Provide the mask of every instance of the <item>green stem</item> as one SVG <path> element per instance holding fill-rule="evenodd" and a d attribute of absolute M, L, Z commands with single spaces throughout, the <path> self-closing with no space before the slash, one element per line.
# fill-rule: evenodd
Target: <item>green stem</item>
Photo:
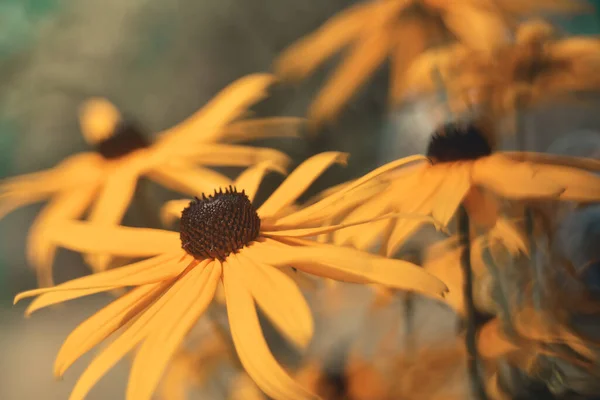
<path fill-rule="evenodd" d="M 476 311 L 474 303 L 473 286 L 473 280 L 471 264 L 471 256 L 469 224 L 469 217 L 465 209 L 461 206 L 458 212 L 458 225 L 460 241 L 463 249 L 461 259 L 461 263 L 464 279 L 463 295 L 464 295 L 466 311 L 466 327 L 465 342 L 467 353 L 467 369 L 472 391 L 476 399 L 481 400 L 487 400 L 488 398 L 483 381 L 479 373 L 479 359 L 477 351 L 476 342 L 477 327 L 476 324 Z"/>

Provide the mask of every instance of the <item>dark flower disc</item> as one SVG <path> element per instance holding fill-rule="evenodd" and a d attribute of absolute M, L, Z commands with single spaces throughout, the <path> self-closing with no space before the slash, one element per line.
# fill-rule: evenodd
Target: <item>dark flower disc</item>
<path fill-rule="evenodd" d="M 451 162 L 463 160 L 473 160 L 492 154 L 492 149 L 484 134 L 479 128 L 472 124 L 454 123 L 446 124 L 436 130 L 431 136 L 426 155 L 430 159 L 432 163 L 438 163 Z"/>
<path fill-rule="evenodd" d="M 136 150 L 148 147 L 150 144 L 144 135 L 142 129 L 134 123 L 130 121 L 122 121 L 116 126 L 113 134 L 107 139 L 96 144 L 96 151 L 102 155 L 106 159 L 116 159 L 129 154 Z"/>
<path fill-rule="evenodd" d="M 259 234 L 261 221 L 254 207 L 244 191 L 239 192 L 231 186 L 224 191 L 220 190 L 207 197 L 203 194 L 201 199 L 196 197 L 188 207 L 183 210 L 180 225 L 180 236 L 183 250 L 197 259 L 215 258 L 223 261 L 228 255 L 239 250 L 256 239 Z"/>

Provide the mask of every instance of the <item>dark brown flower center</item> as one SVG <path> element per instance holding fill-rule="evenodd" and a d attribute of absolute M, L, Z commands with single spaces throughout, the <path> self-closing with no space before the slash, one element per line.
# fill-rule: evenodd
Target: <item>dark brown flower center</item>
<path fill-rule="evenodd" d="M 96 144 L 96 151 L 102 155 L 106 159 L 116 159 L 129 154 L 136 150 L 148 147 L 150 144 L 144 135 L 142 130 L 134 123 L 129 121 L 121 121 L 115 128 L 113 135 L 103 141 Z"/>
<path fill-rule="evenodd" d="M 261 222 L 256 210 L 244 191 L 240 192 L 231 186 L 223 192 L 222 189 L 207 197 L 203 194 L 201 199 L 195 198 L 188 207 L 183 210 L 180 223 L 180 236 L 183 250 L 197 259 L 215 258 L 223 261 L 228 255 L 239 250 L 257 238 L 259 234 Z"/>
<path fill-rule="evenodd" d="M 491 147 L 482 131 L 473 124 L 449 123 L 435 130 L 431 137 L 426 154 L 432 163 L 452 162 L 463 160 L 473 160 L 490 155 L 492 151 Z"/>

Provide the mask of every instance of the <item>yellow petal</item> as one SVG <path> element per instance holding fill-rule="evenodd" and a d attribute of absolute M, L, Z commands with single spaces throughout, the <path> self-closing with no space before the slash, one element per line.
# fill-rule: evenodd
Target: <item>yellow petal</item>
<path fill-rule="evenodd" d="M 96 356 L 78 380 L 68 400 L 83 400 L 89 391 L 107 371 L 111 368 L 123 357 L 157 328 L 161 326 L 162 319 L 156 318 L 157 313 L 166 306 L 174 307 L 172 300 L 175 295 L 189 286 L 191 281 L 182 276 L 178 279 L 153 303 L 145 310 L 113 341 Z M 205 261 L 197 266 L 204 267 L 209 262 Z"/>
<path fill-rule="evenodd" d="M 600 177 L 592 173 L 575 168 L 545 165 L 539 165 L 538 180 L 546 180 L 565 188 L 559 197 L 562 200 L 582 202 L 596 202 L 600 201 Z"/>
<path fill-rule="evenodd" d="M 499 215 L 499 202 L 490 193 L 478 187 L 472 186 L 462 202 L 462 203 L 466 210 L 472 222 L 478 225 L 489 229 L 495 225 Z"/>
<path fill-rule="evenodd" d="M 203 193 L 208 194 L 212 194 L 215 189 L 225 188 L 232 184 L 232 180 L 217 172 L 206 168 L 197 167 L 189 165 L 175 167 L 167 164 L 163 164 L 149 171 L 147 174 L 149 178 L 170 189 L 175 191 L 193 196 L 201 197 Z"/>
<path fill-rule="evenodd" d="M 131 264 L 127 266 L 78 278 L 50 288 L 40 288 L 22 292 L 15 297 L 14 304 L 24 298 L 60 291 L 67 291 L 76 290 L 85 296 L 85 291 L 89 289 L 102 288 L 109 290 L 115 287 L 137 286 L 175 277 L 184 270 L 190 261 L 178 261 L 182 257 L 178 254 L 170 254 L 156 257 Z"/>
<path fill-rule="evenodd" d="M 88 289 L 79 289 L 61 290 L 49 291 L 40 295 L 32 301 L 25 311 L 25 316 L 28 317 L 34 312 L 40 309 L 53 305 L 66 302 L 67 301 L 100 293 L 121 289 L 123 288 L 117 285 L 115 286 L 108 286 L 95 287 Z"/>
<path fill-rule="evenodd" d="M 264 161 L 268 161 L 284 169 L 290 164 L 290 158 L 285 154 L 280 151 L 274 149 L 258 147 L 223 144 L 206 144 L 198 147 L 191 146 L 183 149 L 177 153 L 178 159 L 190 163 L 196 163 L 207 166 L 240 166 L 244 167 L 253 165 Z"/>
<path fill-rule="evenodd" d="M 501 155 L 494 155 L 477 160 L 473 165 L 472 174 L 473 183 L 481 186 L 499 195 L 510 199 L 539 198 L 547 197 L 556 198 L 564 191 L 563 187 L 544 176 L 539 176 L 539 165 L 525 162 L 515 162 Z"/>
<path fill-rule="evenodd" d="M 84 253 L 108 253 L 116 256 L 129 257 L 145 257 L 174 252 L 181 248 L 179 233 L 170 231 L 146 228 L 112 227 L 97 226 L 86 222 L 72 221 L 65 221 L 51 225 L 52 241 L 56 244 L 68 249 Z"/>
<path fill-rule="evenodd" d="M 300 131 L 306 120 L 305 118 L 291 117 L 273 117 L 271 118 L 253 119 L 234 122 L 224 128 L 221 138 L 221 140 L 229 142 L 234 142 L 261 139 L 287 137 L 301 137 Z"/>
<path fill-rule="evenodd" d="M 314 330 L 314 325 L 311 311 L 299 288 L 291 278 L 276 268 L 263 264 L 261 260 L 254 260 L 245 256 L 243 249 L 238 255 L 230 256 L 228 263 L 234 271 L 244 277 L 247 287 L 257 304 L 280 332 L 296 346 L 301 349 L 306 349 L 312 338 Z"/>
<path fill-rule="evenodd" d="M 102 173 L 102 165 L 95 153 L 82 153 L 70 157 L 55 167 L 49 170 L 10 178 L 0 181 L 0 218 L 20 207 L 46 199 L 55 193 L 99 181 Z"/>
<path fill-rule="evenodd" d="M 124 168 L 115 171 L 107 177 L 104 186 L 101 190 L 99 196 L 92 206 L 89 215 L 87 219 L 93 224 L 100 226 L 114 226 L 119 225 L 123 218 L 127 209 L 133 198 L 138 178 L 137 173 Z M 109 254 L 89 254 L 84 257 L 86 261 L 94 271 L 102 271 L 107 269 L 109 264 L 112 259 Z"/>
<path fill-rule="evenodd" d="M 330 207 L 355 190 L 365 184 L 397 168 L 413 163 L 426 160 L 425 156 L 416 155 L 393 161 L 375 169 L 358 179 L 345 186 L 339 190 L 317 202 L 298 211 L 282 217 L 278 221 L 278 225 L 294 225 L 304 223 L 309 223 L 319 219 L 330 210 Z"/>
<path fill-rule="evenodd" d="M 502 45 L 507 44 L 510 38 L 508 29 L 502 16 L 492 11 L 487 11 L 470 6 L 461 4 L 453 4 L 452 7 L 448 7 L 447 11 L 443 17 L 445 23 L 449 30 L 453 32 L 461 42 L 473 49 L 490 53 Z"/>
<path fill-rule="evenodd" d="M 591 171 L 600 171 L 600 160 L 582 157 L 575 157 L 543 153 L 527 152 L 501 152 L 502 155 L 516 161 L 522 161 L 543 164 L 547 164 L 559 166 L 565 166 L 584 169 Z"/>
<path fill-rule="evenodd" d="M 288 171 L 271 162 L 267 161 L 248 168 L 238 176 L 233 185 L 239 190 L 243 190 L 250 200 L 253 201 L 260 185 L 264 177 L 268 171 L 275 171 L 285 175 Z"/>
<path fill-rule="evenodd" d="M 165 149 L 182 148 L 194 141 L 209 142 L 218 140 L 223 131 L 224 126 L 244 113 L 249 106 L 261 100 L 267 95 L 266 90 L 274 81 L 274 77 L 269 74 L 251 74 L 237 80 L 222 90 L 201 109 L 179 124 L 161 133 L 163 135 L 156 144 Z"/>
<path fill-rule="evenodd" d="M 448 167 L 446 176 L 438 190 L 435 196 L 432 211 L 433 218 L 443 226 L 447 226 L 466 196 L 471 186 L 470 172 L 471 168 L 471 163 L 456 163 Z"/>
<path fill-rule="evenodd" d="M 165 203 L 161 208 L 160 214 L 162 223 L 167 226 L 171 225 L 175 220 L 180 220 L 183 210 L 189 206 L 192 200 L 186 199 L 181 200 L 172 200 Z"/>
<path fill-rule="evenodd" d="M 263 336 L 253 299 L 249 291 L 245 286 L 241 277 L 226 263 L 223 269 L 223 280 L 227 302 L 227 309 L 231 332 L 234 344 L 241 362 L 248 374 L 265 393 L 276 400 L 293 400 L 315 399 L 319 398 L 303 388 L 288 375 L 273 356 Z"/>
<path fill-rule="evenodd" d="M 411 291 L 415 291 L 438 298 L 445 293 L 446 287 L 442 282 L 419 267 L 408 262 L 378 257 L 365 252 L 349 248 L 315 243 L 314 246 L 290 246 L 271 239 L 266 239 L 261 242 L 257 242 L 245 249 L 245 254 L 255 260 L 260 260 L 266 264 L 277 266 L 291 266 L 311 274 L 331 279 L 356 283 L 378 283 L 394 288 Z"/>
<path fill-rule="evenodd" d="M 294 203 L 301 194 L 328 168 L 335 163 L 339 163 L 346 165 L 348 156 L 346 153 L 334 152 L 324 152 L 308 159 L 298 166 L 264 203 L 259 209 L 258 212 L 261 217 L 272 217 L 284 208 Z"/>
<path fill-rule="evenodd" d="M 122 118 L 120 112 L 111 102 L 106 99 L 98 97 L 93 97 L 86 100 L 79 108 L 79 120 L 80 126 L 83 136 L 88 144 L 94 145 L 109 138 L 113 135 L 115 128 Z"/>
<path fill-rule="evenodd" d="M 500 323 L 498 319 L 494 319 L 484 325 L 478 333 L 477 338 L 477 349 L 480 355 L 485 358 L 497 359 L 513 351 L 518 350 L 518 347 L 507 339 L 502 332 Z"/>
<path fill-rule="evenodd" d="M 189 285 L 178 292 L 171 301 L 174 307 L 164 308 L 156 314 L 156 319 L 161 321 L 139 348 L 132 365 L 126 399 L 145 399 L 150 400 L 169 361 L 184 341 L 185 337 L 205 311 L 212 300 L 221 277 L 221 264 L 217 261 L 202 267 L 194 267 L 183 279 L 191 281 Z"/>
<path fill-rule="evenodd" d="M 47 226 L 54 221 L 58 221 L 62 219 L 74 219 L 80 217 L 85 211 L 91 202 L 96 192 L 96 185 L 88 185 L 58 194 L 52 199 L 48 205 L 43 208 L 36 218 L 29 232 L 27 240 L 27 260 L 34 267 L 38 273 L 38 284 L 43 287 L 53 285 L 52 272 L 52 265 L 56 250 L 56 246 L 49 240 Z"/>
<path fill-rule="evenodd" d="M 405 98 L 407 88 L 413 83 L 407 80 L 407 72 L 419 54 L 425 50 L 427 45 L 427 32 L 425 32 L 422 21 L 412 18 L 408 18 L 399 24 L 396 35 L 397 41 L 394 45 L 394 49 L 392 53 L 391 82 L 391 88 L 390 92 L 391 100 L 398 103 Z"/>
<path fill-rule="evenodd" d="M 426 220 L 406 219 L 398 219 L 392 229 L 387 241 L 385 244 L 385 252 L 386 256 L 390 257 L 396 253 L 396 252 L 406 240 L 427 222 Z"/>
<path fill-rule="evenodd" d="M 369 17 L 374 11 L 376 4 L 370 2 L 355 5 L 339 13 L 331 18 L 315 32 L 303 38 L 282 52 L 276 61 L 274 67 L 277 74 L 287 79 L 302 79 L 318 67 L 323 61 L 339 51 L 359 36 L 369 21 Z"/>
<path fill-rule="evenodd" d="M 79 325 L 72 331 L 64 342 L 59 351 L 54 364 L 54 376 L 63 376 L 67 369 L 80 357 L 120 328 L 124 326 L 142 311 L 163 292 L 167 289 L 171 282 L 160 282 L 141 286 L 130 291 L 97 312 Z"/>
<path fill-rule="evenodd" d="M 320 92 L 310 107 L 308 112 L 309 120 L 316 124 L 333 119 L 347 102 L 385 60 L 392 44 L 393 30 L 385 26 L 366 32 L 366 37 L 360 38 Z"/>

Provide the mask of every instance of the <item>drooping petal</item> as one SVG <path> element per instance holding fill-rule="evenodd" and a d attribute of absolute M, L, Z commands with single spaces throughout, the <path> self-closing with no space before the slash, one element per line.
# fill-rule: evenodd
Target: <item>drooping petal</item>
<path fill-rule="evenodd" d="M 367 2 L 355 5 L 339 13 L 331 18 L 321 27 L 316 31 L 300 40 L 284 51 L 275 62 L 275 72 L 286 79 L 302 79 L 316 69 L 323 61 L 339 51 L 358 37 L 368 23 L 370 15 L 374 12 L 376 3 Z"/>
<path fill-rule="evenodd" d="M 168 281 L 141 286 L 130 291 L 97 312 L 79 325 L 72 331 L 64 342 L 59 351 L 54 364 L 54 376 L 63 376 L 67 369 L 80 357 L 120 328 L 124 326 L 141 312 L 162 293 L 167 289 L 172 282 Z"/>
<path fill-rule="evenodd" d="M 535 198 L 557 198 L 564 191 L 564 187 L 554 182 L 548 177 L 539 175 L 539 165 L 526 162 L 516 162 L 497 154 L 477 160 L 473 165 L 472 174 L 473 183 L 481 186 L 501 196 L 512 199 Z"/>
<path fill-rule="evenodd" d="M 447 173 L 438 190 L 433 201 L 432 215 L 435 220 L 440 222 L 441 226 L 447 226 L 461 204 L 471 186 L 470 171 L 471 167 L 471 163 L 456 163 L 447 167 Z"/>
<path fill-rule="evenodd" d="M 184 260 L 180 261 L 181 255 L 172 253 L 167 255 L 163 255 L 131 264 L 127 266 L 86 276 L 69 281 L 51 288 L 43 288 L 35 289 L 19 293 L 14 300 L 15 303 L 24 298 L 60 291 L 68 291 L 77 290 L 79 294 L 86 295 L 86 289 L 105 288 L 105 290 L 110 290 L 116 287 L 138 286 L 155 282 L 175 277 L 183 271 L 189 263 Z M 68 292 L 69 299 L 74 298 Z"/>
<path fill-rule="evenodd" d="M 176 220 L 180 220 L 182 213 L 182 211 L 190 205 L 191 200 L 187 199 L 183 199 L 181 200 L 172 200 L 165 203 L 161 208 L 160 214 L 162 223 L 166 226 L 170 225 Z"/>
<path fill-rule="evenodd" d="M 334 152 L 325 152 L 314 156 L 305 161 L 294 170 L 287 178 L 261 206 L 258 210 L 260 217 L 271 217 L 275 215 L 284 208 L 294 203 L 297 199 L 327 168 L 336 163 L 346 165 L 348 156 L 346 153 Z"/>
<path fill-rule="evenodd" d="M 291 266 L 311 274 L 327 278 L 354 283 L 379 283 L 391 287 L 404 290 L 421 292 L 426 295 L 439 298 L 446 290 L 444 283 L 417 266 L 405 261 L 388 259 L 350 248 L 316 243 L 312 246 L 293 246 L 284 244 L 271 239 L 265 239 L 260 242 L 255 242 L 245 250 L 247 256 L 273 266 Z"/>
<path fill-rule="evenodd" d="M 450 31 L 454 33 L 462 43 L 473 49 L 491 54 L 492 51 L 505 44 L 507 44 L 510 38 L 510 32 L 507 27 L 502 16 L 495 12 L 477 8 L 469 5 L 457 4 L 453 4 L 452 7 L 448 6 L 447 11 L 443 16 L 444 22 Z"/>
<path fill-rule="evenodd" d="M 47 230 L 47 226 L 54 221 L 59 221 L 62 219 L 74 219 L 79 217 L 83 214 L 90 204 L 97 190 L 96 185 L 87 185 L 68 191 L 60 193 L 50 201 L 48 205 L 43 208 L 36 218 L 29 232 L 27 239 L 27 261 L 36 269 L 38 276 L 38 284 L 43 287 L 48 286 L 53 286 L 52 271 L 52 264 L 56 251 L 56 247 L 49 239 Z"/>
<path fill-rule="evenodd" d="M 252 119 L 234 122 L 225 127 L 222 133 L 221 140 L 231 143 L 242 141 L 271 138 L 291 137 L 295 138 L 301 136 L 300 132 L 302 125 L 306 122 L 306 118 L 292 117 L 270 117 L 272 118 Z"/>
<path fill-rule="evenodd" d="M 250 200 L 252 202 L 264 177 L 268 171 L 275 171 L 284 175 L 288 172 L 272 162 L 267 161 L 248 168 L 238 176 L 233 185 L 239 190 L 243 190 Z"/>
<path fill-rule="evenodd" d="M 385 247 L 385 255 L 389 257 L 393 256 L 407 239 L 426 223 L 426 220 L 410 219 L 405 219 L 399 218 L 392 228 L 386 243 L 384 243 Z M 417 210 L 417 212 L 427 212 L 424 208 L 423 210 Z"/>
<path fill-rule="evenodd" d="M 344 186 L 339 190 L 309 206 L 286 216 L 279 218 L 278 225 L 287 225 L 291 226 L 296 224 L 309 223 L 322 218 L 323 213 L 327 213 L 334 204 L 339 201 L 345 196 L 350 194 L 355 190 L 365 184 L 372 181 L 380 176 L 400 167 L 413 163 L 426 160 L 425 156 L 417 155 L 396 160 L 377 168 L 358 179 Z M 424 168 L 430 164 L 418 165 L 415 170 Z"/>
<path fill-rule="evenodd" d="M 499 203 L 493 195 L 479 187 L 472 186 L 461 204 L 465 207 L 471 221 L 476 224 L 483 227 L 490 228 L 495 225 L 499 215 Z"/>
<path fill-rule="evenodd" d="M 256 310 L 250 291 L 246 288 L 241 276 L 226 262 L 223 269 L 223 281 L 227 302 L 227 310 L 233 341 L 241 362 L 248 374 L 265 393 L 276 400 L 295 400 L 316 399 L 319 398 L 303 388 L 288 375 L 273 356 L 263 336 Z"/>
<path fill-rule="evenodd" d="M 130 171 L 124 168 L 115 171 L 107 177 L 104 186 L 101 190 L 99 196 L 92 206 L 88 218 L 90 223 L 100 226 L 115 226 L 119 225 L 123 218 L 127 209 L 133 198 L 138 178 L 137 171 Z M 94 254 L 87 254 L 84 258 L 94 271 L 102 271 L 107 269 L 112 258 L 109 254 L 96 253 Z"/>
<path fill-rule="evenodd" d="M 195 267 L 183 278 L 192 282 L 174 296 L 170 303 L 173 303 L 174 307 L 164 308 L 156 314 L 156 319 L 161 321 L 160 325 L 155 328 L 139 348 L 132 365 L 126 399 L 150 400 L 169 361 L 183 342 L 185 337 L 205 311 L 213 299 L 217 285 L 221 277 L 221 262 L 215 261 L 204 267 Z"/>
<path fill-rule="evenodd" d="M 173 308 L 177 305 L 172 303 L 173 298 L 180 292 L 193 283 L 183 275 L 178 278 L 172 285 L 131 323 L 120 335 L 98 354 L 79 378 L 68 400 L 83 400 L 89 391 L 107 371 L 111 368 L 137 345 L 156 329 L 161 326 L 162 320 L 155 316 L 165 307 Z M 197 266 L 204 267 L 209 262 L 205 261 Z"/>
<path fill-rule="evenodd" d="M 51 225 L 51 240 L 57 245 L 83 253 L 106 253 L 118 256 L 135 258 L 153 256 L 158 254 L 173 253 L 181 248 L 179 233 L 170 231 L 146 228 L 114 227 L 97 226 L 87 222 L 71 221 L 65 221 Z"/>
<path fill-rule="evenodd" d="M 568 201 L 587 202 L 596 202 L 600 201 L 600 176 L 589 172 L 580 170 L 576 168 L 546 165 L 538 165 L 539 170 L 538 175 L 538 179 L 552 182 L 564 188 L 564 191 L 559 196 L 560 199 Z"/>
<path fill-rule="evenodd" d="M 386 59 L 392 45 L 393 30 L 384 25 L 365 32 L 365 37 L 360 38 L 319 93 L 310 107 L 308 112 L 309 120 L 316 124 L 333 119 L 356 92 Z"/>
<path fill-rule="evenodd" d="M 188 147 L 179 151 L 177 155 L 178 159 L 190 163 L 195 163 L 206 166 L 239 166 L 243 167 L 250 166 L 264 161 L 268 161 L 284 169 L 290 164 L 291 160 L 287 155 L 276 149 L 258 147 L 223 144 L 207 144 L 202 146 L 192 147 Z"/>
<path fill-rule="evenodd" d="M 245 256 L 243 249 L 239 254 L 230 256 L 227 262 L 243 279 L 247 287 L 257 304 L 280 332 L 296 346 L 304 350 L 312 338 L 314 330 L 314 325 L 311 311 L 303 295 L 294 281 L 282 271 L 268 265 L 263 264 L 261 260 L 254 260 Z"/>
<path fill-rule="evenodd" d="M 165 187 L 178 192 L 200 197 L 204 193 L 213 193 L 215 189 L 225 188 L 232 184 L 232 180 L 217 172 L 209 169 L 190 165 L 181 165 L 177 167 L 167 164 L 163 164 L 147 172 L 148 177 Z"/>
<path fill-rule="evenodd" d="M 156 145 L 170 151 L 175 147 L 184 148 L 192 143 L 217 141 L 223 131 L 223 127 L 243 114 L 249 106 L 261 100 L 267 95 L 266 90 L 275 80 L 274 76 L 267 74 L 252 74 L 241 78 L 232 83 L 222 90 L 210 101 L 206 105 L 184 121 L 163 132 Z"/>

